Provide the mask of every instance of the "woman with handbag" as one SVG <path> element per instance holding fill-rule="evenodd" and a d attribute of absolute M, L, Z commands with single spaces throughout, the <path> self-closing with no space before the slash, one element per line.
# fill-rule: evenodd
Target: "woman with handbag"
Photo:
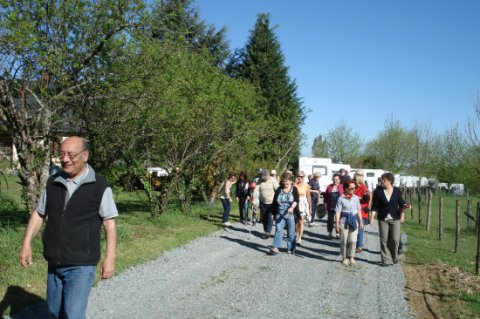
<path fill-rule="evenodd" d="M 295 209 L 299 202 L 299 197 L 297 188 L 292 185 L 293 174 L 291 172 L 287 171 L 281 175 L 281 187 L 278 187 L 275 193 L 273 202 L 276 219 L 276 226 L 274 240 L 272 248 L 269 249 L 272 254 L 279 254 L 279 248 L 282 243 L 285 224 L 287 227 L 287 255 L 295 252 Z"/>

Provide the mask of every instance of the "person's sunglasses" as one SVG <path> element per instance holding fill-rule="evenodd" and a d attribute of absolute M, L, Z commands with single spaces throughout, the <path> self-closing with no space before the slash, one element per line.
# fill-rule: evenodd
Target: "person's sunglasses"
<path fill-rule="evenodd" d="M 297 176 L 297 178 L 304 178 L 304 176 Z"/>

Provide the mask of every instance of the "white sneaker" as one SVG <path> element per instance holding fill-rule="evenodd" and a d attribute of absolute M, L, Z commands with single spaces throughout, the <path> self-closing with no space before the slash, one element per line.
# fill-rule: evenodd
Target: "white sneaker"
<path fill-rule="evenodd" d="M 222 224 L 226 227 L 230 227 L 231 225 L 231 223 L 227 222 L 226 222 Z"/>

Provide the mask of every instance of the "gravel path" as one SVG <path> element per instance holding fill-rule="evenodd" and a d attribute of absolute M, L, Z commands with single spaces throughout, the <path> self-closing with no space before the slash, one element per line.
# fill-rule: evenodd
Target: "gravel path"
<path fill-rule="evenodd" d="M 307 228 L 302 245 L 293 256 L 285 254 L 286 242 L 280 254 L 275 256 L 268 253 L 268 246 L 272 244 L 272 239 L 266 240 L 261 238 L 261 224 L 251 228 L 238 224 L 194 241 L 183 247 L 169 251 L 156 260 L 129 269 L 109 280 L 100 282 L 92 291 L 87 314 L 89 318 L 269 318 L 415 318 L 404 298 L 405 279 L 400 266 L 380 267 L 378 228 L 368 225 L 365 238 L 366 251 L 357 255 L 356 267 L 347 267 L 340 264 L 338 240 L 327 240 L 326 224 L 322 221 L 318 226 Z"/>

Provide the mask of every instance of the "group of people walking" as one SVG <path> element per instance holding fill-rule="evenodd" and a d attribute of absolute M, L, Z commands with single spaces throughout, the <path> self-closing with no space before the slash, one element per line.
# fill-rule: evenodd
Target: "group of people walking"
<path fill-rule="evenodd" d="M 257 210 L 260 210 L 260 220 L 263 226 L 264 240 L 273 237 L 273 243 L 269 250 L 273 254 L 278 254 L 282 245 L 285 227 L 287 231 L 287 254 L 293 254 L 297 246 L 302 244 L 305 225 L 316 226 L 315 215 L 322 196 L 327 215 L 327 230 L 329 239 L 339 239 L 340 252 L 342 264 L 351 266 L 355 265 L 355 255 L 364 251 L 364 228 L 368 225 L 373 225 L 376 214 L 378 219 L 382 266 L 388 266 L 398 262 L 398 250 L 400 242 L 400 224 L 404 222 L 404 208 L 411 208 L 410 204 L 406 204 L 399 189 L 393 186 L 394 176 L 390 173 L 383 173 L 375 190 L 371 189 L 365 180 L 363 170 L 357 170 L 353 179 L 343 170 L 333 176 L 331 184 L 322 192 L 319 185 L 320 173 L 316 172 L 305 182 L 305 172 L 299 171 L 295 177 L 291 171 L 285 171 L 278 181 L 274 171 L 260 169 L 258 178 L 249 182 L 246 174 L 241 172 L 237 181 L 235 173 L 229 173 L 223 185 L 221 199 L 224 210 L 222 223 L 227 227 L 231 225 L 228 221 L 231 207 L 233 185 L 236 185 L 235 195 L 239 208 L 240 219 L 243 224 L 251 223 L 255 225 L 257 221 Z M 252 209 L 251 220 L 248 213 L 250 206 Z M 272 236 L 273 225 L 275 225 L 275 231 Z"/>

